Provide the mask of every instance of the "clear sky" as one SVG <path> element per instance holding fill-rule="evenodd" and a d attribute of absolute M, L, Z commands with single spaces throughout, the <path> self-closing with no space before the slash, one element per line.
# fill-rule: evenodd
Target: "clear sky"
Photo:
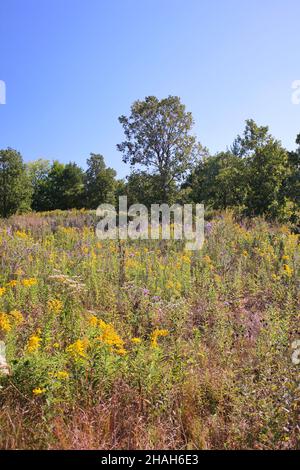
<path fill-rule="evenodd" d="M 195 130 L 199 140 L 213 152 L 226 148 L 243 129 L 245 119 L 253 118 L 260 124 L 268 124 L 272 132 L 289 149 L 295 148 L 295 137 L 300 131 L 300 106 L 291 104 L 292 82 L 300 79 L 300 0 L 0 0 L 0 80 L 5 81 L 7 89 L 7 104 L 0 106 L 0 148 L 13 147 L 20 151 L 26 162 L 37 158 L 58 159 L 63 162 L 74 161 L 83 166 L 90 152 L 103 154 L 108 165 L 114 167 L 120 177 L 129 172 L 116 149 L 116 144 L 122 141 L 122 130 L 117 119 L 119 115 L 129 113 L 131 102 L 149 95 L 155 95 L 161 98 L 170 94 L 179 96 L 193 114 L 196 123 Z"/>

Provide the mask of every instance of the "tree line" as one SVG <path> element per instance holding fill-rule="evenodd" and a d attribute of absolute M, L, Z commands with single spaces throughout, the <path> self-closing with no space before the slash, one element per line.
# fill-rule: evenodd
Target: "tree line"
<path fill-rule="evenodd" d="M 37 211 L 65 210 L 76 208 L 96 209 L 103 202 L 115 204 L 119 195 L 127 195 L 130 203 L 141 203 L 148 206 L 153 203 L 204 203 L 207 210 L 222 210 L 231 208 L 246 216 L 264 216 L 269 219 L 278 219 L 299 226 L 300 214 L 300 133 L 297 137 L 295 151 L 288 151 L 271 135 L 267 126 L 259 126 L 252 120 L 246 121 L 244 133 L 236 138 L 231 147 L 214 155 L 199 143 L 192 132 L 194 124 L 193 115 L 186 110 L 179 97 L 171 96 L 161 100 L 151 96 L 142 101 L 133 102 L 129 116 L 120 116 L 119 121 L 124 131 L 124 141 L 117 145 L 117 150 L 121 153 L 123 161 L 130 165 L 130 175 L 124 179 L 117 179 L 116 171 L 106 166 L 104 156 L 92 153 L 88 158 L 86 172 L 74 162 L 66 164 L 41 159 L 25 164 L 20 153 L 10 148 L 0 151 L 0 216 L 5 217 L 30 210 Z"/>

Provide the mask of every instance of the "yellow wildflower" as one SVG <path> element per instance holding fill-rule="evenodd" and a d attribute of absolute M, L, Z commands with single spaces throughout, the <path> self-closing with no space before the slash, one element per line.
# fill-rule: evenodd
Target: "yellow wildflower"
<path fill-rule="evenodd" d="M 131 339 L 131 342 L 135 344 L 140 344 L 142 342 L 141 338 L 135 337 Z"/>
<path fill-rule="evenodd" d="M 31 335 L 26 346 L 26 351 L 29 353 L 34 353 L 39 349 L 41 341 L 41 339 L 40 337 L 36 335 Z"/>
<path fill-rule="evenodd" d="M 10 321 L 8 315 L 4 313 L 0 313 L 0 329 L 5 332 L 9 332 L 11 330 L 11 326 Z"/>
<path fill-rule="evenodd" d="M 16 237 L 20 238 L 21 239 L 27 239 L 28 237 L 27 233 L 23 231 L 18 230 L 18 231 L 15 232 Z"/>
<path fill-rule="evenodd" d="M 13 280 L 9 281 L 6 285 L 7 287 L 11 287 L 12 288 L 17 286 L 18 282 L 17 280 Z"/>
<path fill-rule="evenodd" d="M 48 310 L 52 313 L 58 314 L 62 312 L 63 308 L 63 304 L 62 301 L 55 299 L 53 300 L 49 300 L 47 303 Z"/>
<path fill-rule="evenodd" d="M 59 346 L 60 346 L 58 342 L 55 342 L 53 345 L 54 348 L 59 348 Z"/>
<path fill-rule="evenodd" d="M 152 348 L 156 348 L 158 347 L 158 343 L 157 341 L 159 337 L 164 337 L 168 335 L 169 334 L 168 330 L 163 330 L 157 329 L 153 331 L 151 335 L 151 346 Z"/>
<path fill-rule="evenodd" d="M 23 316 L 21 312 L 17 310 L 14 310 L 10 312 L 10 314 L 13 318 L 15 325 L 17 325 L 21 324 L 24 320 Z"/>
<path fill-rule="evenodd" d="M 45 388 L 41 389 L 43 388 L 37 388 L 33 389 L 32 393 L 36 396 L 44 394 L 46 391 L 46 389 Z"/>
<path fill-rule="evenodd" d="M 89 319 L 89 323 L 92 327 L 96 327 L 98 324 L 98 318 L 96 316 L 92 315 Z"/>
<path fill-rule="evenodd" d="M 174 282 L 172 281 L 168 281 L 166 284 L 166 288 L 169 290 L 173 289 L 174 287 Z"/>
<path fill-rule="evenodd" d="M 183 257 L 181 258 L 184 263 L 189 264 L 191 260 L 190 258 L 191 257 L 185 254 L 181 256 Z"/>
<path fill-rule="evenodd" d="M 0 297 L 1 297 L 5 294 L 6 290 L 6 288 L 4 287 L 2 288 L 0 288 Z"/>
<path fill-rule="evenodd" d="M 120 351 L 125 351 L 124 348 L 124 342 L 122 339 L 115 330 L 113 326 L 113 325 L 105 323 L 104 321 L 100 320 L 99 319 L 98 323 L 102 331 L 102 335 L 101 336 L 97 338 L 99 340 L 105 344 L 111 347 L 111 351 L 117 352 Z"/>
<path fill-rule="evenodd" d="M 119 355 L 123 356 L 127 354 L 127 350 L 126 352 L 125 348 L 122 348 L 115 350 L 115 354 L 116 353 Z"/>
<path fill-rule="evenodd" d="M 88 358 L 87 357 L 87 349 L 89 345 L 89 342 L 87 338 L 83 338 L 85 339 L 75 341 L 74 343 L 70 345 L 66 348 L 66 352 L 76 361 L 80 359 Z"/>
<path fill-rule="evenodd" d="M 28 279 L 23 279 L 21 282 L 24 287 L 29 287 L 33 286 L 37 284 L 37 280 L 34 278 L 30 278 Z"/>
<path fill-rule="evenodd" d="M 65 380 L 69 378 L 69 373 L 66 371 L 59 371 L 56 375 L 56 376 L 58 379 L 62 379 Z"/>
<path fill-rule="evenodd" d="M 284 274 L 285 276 L 290 278 L 290 276 L 291 278 L 293 274 L 293 270 L 289 265 L 285 264 L 283 266 Z"/>

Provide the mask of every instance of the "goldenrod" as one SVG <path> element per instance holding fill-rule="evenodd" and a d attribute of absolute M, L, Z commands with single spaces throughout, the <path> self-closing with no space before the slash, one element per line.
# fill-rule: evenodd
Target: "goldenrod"
<path fill-rule="evenodd" d="M 40 337 L 36 335 L 32 335 L 28 340 L 26 347 L 26 351 L 29 353 L 33 353 L 37 352 L 40 347 L 41 339 Z"/>
<path fill-rule="evenodd" d="M 66 352 L 76 361 L 80 359 L 87 358 L 87 349 L 89 345 L 89 342 L 87 338 L 83 338 L 85 339 L 80 339 L 76 341 L 70 345 L 66 348 Z"/>
<path fill-rule="evenodd" d="M 151 346 L 152 348 L 156 348 L 158 347 L 158 343 L 157 341 L 159 337 L 164 337 L 168 335 L 169 334 L 168 330 L 158 329 L 157 329 L 153 331 L 151 335 Z"/>
<path fill-rule="evenodd" d="M 63 308 L 63 302 L 57 299 L 53 299 L 55 300 L 49 300 L 47 303 L 47 307 L 50 312 L 53 313 L 57 314 L 57 315 L 62 312 Z"/>
<path fill-rule="evenodd" d="M 6 288 L 4 287 L 2 288 L 0 288 L 0 297 L 1 297 L 5 294 L 6 290 Z"/>
<path fill-rule="evenodd" d="M 37 284 L 37 280 L 34 278 L 30 278 L 28 279 L 23 279 L 21 282 L 24 287 L 29 287 L 33 286 Z"/>
<path fill-rule="evenodd" d="M 44 394 L 46 391 L 46 389 L 45 388 L 41 389 L 43 388 L 37 388 L 33 389 L 32 393 L 36 396 Z"/>
<path fill-rule="evenodd" d="M 135 344 L 140 344 L 142 342 L 141 338 L 135 337 L 131 339 L 131 342 Z"/>
<path fill-rule="evenodd" d="M 4 313 L 0 313 L 0 329 L 5 332 L 9 332 L 11 329 L 11 324 L 8 315 Z"/>
<path fill-rule="evenodd" d="M 19 325 L 19 324 L 23 323 L 24 319 L 22 314 L 21 312 L 17 310 L 14 310 L 10 312 L 9 315 L 13 317 L 13 322 L 14 320 L 15 325 Z"/>

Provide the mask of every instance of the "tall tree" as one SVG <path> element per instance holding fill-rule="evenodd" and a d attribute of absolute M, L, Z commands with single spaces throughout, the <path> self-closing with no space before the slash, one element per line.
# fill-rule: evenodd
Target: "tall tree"
<path fill-rule="evenodd" d="M 26 167 L 29 179 L 30 179 L 33 188 L 32 203 L 32 210 L 37 211 L 45 210 L 47 204 L 46 195 L 46 190 L 47 182 L 51 168 L 51 164 L 49 160 L 42 159 L 38 159 L 38 160 L 27 163 Z"/>
<path fill-rule="evenodd" d="M 169 202 L 172 198 L 172 189 L 175 183 L 180 182 L 191 168 L 199 154 L 200 148 L 196 141 L 196 137 L 190 134 L 194 123 L 192 114 L 186 110 L 179 97 L 173 96 L 160 100 L 153 96 L 147 96 L 144 101 L 137 101 L 132 104 L 130 117 L 122 116 L 118 119 L 124 130 L 126 140 L 116 146 L 123 155 L 123 161 L 137 168 L 143 167 L 150 173 L 159 177 L 160 189 L 157 197 L 163 202 Z"/>
<path fill-rule="evenodd" d="M 38 202 L 39 206 L 39 210 L 44 211 L 49 211 L 59 209 L 61 209 L 63 204 L 63 188 L 62 184 L 63 176 L 65 165 L 57 161 L 54 161 L 46 177 L 45 181 L 41 181 L 41 185 L 39 189 L 39 195 L 40 199 Z"/>
<path fill-rule="evenodd" d="M 31 199 L 32 193 L 32 189 L 21 154 L 15 150 L 9 148 L 5 150 L 0 150 L 0 216 L 5 218 L 17 212 L 24 212 L 30 210 Z"/>
<path fill-rule="evenodd" d="M 115 203 L 115 192 L 117 188 L 116 175 L 116 171 L 111 168 L 106 167 L 103 156 L 99 154 L 94 154 L 92 153 L 87 161 L 87 166 L 88 166 L 85 177 L 85 204 L 87 208 L 95 209 L 102 203 Z"/>
<path fill-rule="evenodd" d="M 287 180 L 286 188 L 287 194 L 290 199 L 294 205 L 296 210 L 300 210 L 300 134 L 297 136 L 296 143 L 298 146 L 297 150 L 293 152 L 289 152 L 288 157 L 288 161 L 290 170 L 290 174 Z"/>
<path fill-rule="evenodd" d="M 61 175 L 61 184 L 62 200 L 60 206 L 61 209 L 66 210 L 75 208 L 79 209 L 84 206 L 83 196 L 84 198 L 84 173 L 82 169 L 74 163 L 70 162 L 71 163 L 66 164 L 63 171 Z"/>
<path fill-rule="evenodd" d="M 245 159 L 246 168 L 245 183 L 247 186 L 247 195 L 245 203 L 247 208 L 247 215 L 264 215 L 270 218 L 282 217 L 285 213 L 287 200 L 282 191 L 283 186 L 289 172 L 287 151 L 283 147 L 280 141 L 276 140 L 269 132 L 268 126 L 259 126 L 252 120 L 247 120 L 246 126 L 243 136 L 238 136 L 233 146 L 233 152 L 237 155 Z"/>

